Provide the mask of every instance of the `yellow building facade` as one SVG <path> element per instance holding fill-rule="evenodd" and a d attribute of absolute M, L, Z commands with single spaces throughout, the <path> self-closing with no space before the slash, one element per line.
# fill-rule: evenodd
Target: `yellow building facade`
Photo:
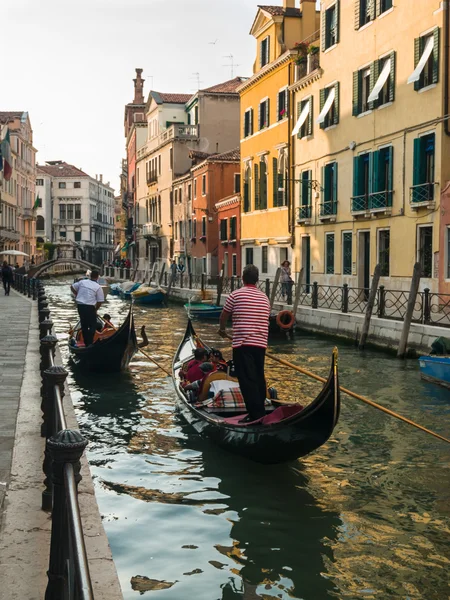
<path fill-rule="evenodd" d="M 319 27 L 319 16 L 313 0 L 303 0 L 298 8 L 293 0 L 284 0 L 283 6 L 263 6 L 259 8 L 250 33 L 255 37 L 257 46 L 256 58 L 252 76 L 242 84 L 238 90 L 240 94 L 242 207 L 241 220 L 242 233 L 241 237 L 243 266 L 253 264 L 258 265 L 262 277 L 272 277 L 282 261 L 292 257 L 292 227 L 290 193 L 291 188 L 289 170 L 291 151 L 291 131 L 294 118 L 289 105 L 289 86 L 293 81 L 293 75 L 298 54 L 297 44 L 309 36 L 313 38 Z"/>
<path fill-rule="evenodd" d="M 304 269 L 306 283 L 316 281 L 320 284 L 368 288 L 376 265 L 381 264 L 382 277 L 380 283 L 389 289 L 408 290 L 415 262 L 420 262 L 422 269 L 421 289 L 450 293 L 450 237 L 447 225 L 450 221 L 442 194 L 450 177 L 450 140 L 448 126 L 448 60 L 448 8 L 438 0 L 411 3 L 406 0 L 323 0 L 321 4 L 320 58 L 298 75 L 290 90 L 297 117 L 292 160 L 294 185 L 292 213 L 295 220 L 295 267 Z"/>

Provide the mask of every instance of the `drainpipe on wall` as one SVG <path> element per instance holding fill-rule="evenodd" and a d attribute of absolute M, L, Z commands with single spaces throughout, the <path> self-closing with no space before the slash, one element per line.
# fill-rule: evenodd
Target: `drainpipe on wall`
<path fill-rule="evenodd" d="M 450 110 L 449 108 L 450 82 L 449 80 L 450 76 L 449 70 L 450 66 L 449 64 L 450 36 L 450 0 L 446 0 L 444 3 L 445 17 L 445 22 L 444 26 L 445 32 L 444 52 L 445 50 L 444 63 L 445 78 L 444 87 L 444 96 L 445 114 L 448 115 Z M 444 130 L 447 136 L 450 136 L 450 128 L 449 117 L 444 122 Z"/>

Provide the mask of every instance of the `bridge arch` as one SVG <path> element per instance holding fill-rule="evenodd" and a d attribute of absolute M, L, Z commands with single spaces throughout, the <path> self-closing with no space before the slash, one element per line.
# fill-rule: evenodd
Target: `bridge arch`
<path fill-rule="evenodd" d="M 72 264 L 86 269 L 93 270 L 93 269 L 100 270 L 101 267 L 92 263 L 80 259 L 72 258 L 58 258 L 60 259 L 50 260 L 45 262 L 31 267 L 28 272 L 29 277 L 33 277 L 37 278 L 42 275 L 51 268 L 56 265 L 61 264 Z"/>

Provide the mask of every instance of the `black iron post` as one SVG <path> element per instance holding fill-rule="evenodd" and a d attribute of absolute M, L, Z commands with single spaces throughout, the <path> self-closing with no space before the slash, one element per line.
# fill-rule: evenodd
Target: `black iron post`
<path fill-rule="evenodd" d="M 203 273 L 201 275 L 201 291 L 205 291 L 206 283 L 206 275 L 207 274 Z"/>
<path fill-rule="evenodd" d="M 424 289 L 423 304 L 423 313 L 424 323 L 430 323 L 431 321 L 431 310 L 430 295 L 430 291 L 429 287 Z"/>
<path fill-rule="evenodd" d="M 51 364 L 50 359 L 50 351 L 54 358 L 57 341 L 57 337 L 53 335 L 48 335 L 40 339 L 40 350 L 41 360 L 40 367 L 41 373 L 50 368 Z"/>
<path fill-rule="evenodd" d="M 69 541 L 67 507 L 65 481 L 64 472 L 66 464 L 72 464 L 75 477 L 75 482 L 77 489 L 81 478 L 80 471 L 81 467 L 80 460 L 87 445 L 87 442 L 78 431 L 65 430 L 58 433 L 47 441 L 47 448 L 52 461 L 53 505 L 51 539 L 49 566 L 48 573 L 48 583 L 45 595 L 45 600 L 59 600 L 70 596 L 68 589 L 69 582 L 68 577 L 67 562 L 69 557 L 68 539 Z"/>
<path fill-rule="evenodd" d="M 349 305 L 349 288 L 348 284 L 343 284 L 342 299 L 342 312 L 344 313 L 348 313 Z"/>
<path fill-rule="evenodd" d="M 53 321 L 50 320 L 50 319 L 46 319 L 39 323 L 39 325 L 40 339 L 46 336 L 47 335 L 51 334 L 53 325 Z"/>
<path fill-rule="evenodd" d="M 38 311 L 38 319 L 39 323 L 40 323 L 49 318 L 50 314 L 50 310 L 48 308 L 44 308 Z"/>
<path fill-rule="evenodd" d="M 192 289 L 193 282 L 193 278 L 192 273 L 189 273 L 189 289 Z"/>
<path fill-rule="evenodd" d="M 230 281 L 230 292 L 233 292 L 235 288 L 235 276 L 231 276 Z"/>
<path fill-rule="evenodd" d="M 183 289 L 184 281 L 184 273 L 181 273 L 180 276 L 180 288 Z"/>
<path fill-rule="evenodd" d="M 27 277 L 27 286 L 28 298 L 31 298 L 31 291 L 32 293 L 31 285 L 31 281 L 30 277 Z"/>
<path fill-rule="evenodd" d="M 270 298 L 271 293 L 270 290 L 270 279 L 268 278 L 266 278 L 265 283 L 265 293 L 268 298 Z"/>
<path fill-rule="evenodd" d="M 164 272 L 164 284 L 166 288 L 168 284 L 168 279 L 167 272 Z"/>
<path fill-rule="evenodd" d="M 318 307 L 318 282 L 314 282 L 312 288 L 312 307 L 313 309 L 317 309 Z"/>

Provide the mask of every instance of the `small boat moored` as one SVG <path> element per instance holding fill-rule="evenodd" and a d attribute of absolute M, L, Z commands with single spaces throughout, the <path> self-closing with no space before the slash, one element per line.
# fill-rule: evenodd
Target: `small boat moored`
<path fill-rule="evenodd" d="M 174 358 L 172 375 L 177 395 L 177 404 L 182 416 L 198 433 L 224 448 L 236 454 L 264 464 L 274 464 L 294 460 L 315 451 L 329 439 L 338 421 L 340 409 L 340 392 L 338 378 L 337 349 L 333 352 L 331 368 L 327 382 L 315 400 L 304 408 L 298 404 L 283 404 L 272 398 L 271 405 L 266 406 L 266 416 L 255 422 L 241 423 L 246 411 L 238 408 L 233 412 L 208 408 L 209 404 L 192 402 L 187 392 L 182 388 L 181 371 L 192 358 L 196 347 L 207 347 L 197 336 L 189 319 L 185 334 Z"/>
<path fill-rule="evenodd" d="M 186 303 L 184 307 L 190 319 L 200 319 L 217 320 L 219 319 L 223 309 L 223 307 L 221 306 L 209 303 Z"/>
<path fill-rule="evenodd" d="M 446 387 L 450 389 L 450 356 L 436 356 L 431 355 L 427 356 L 421 356 L 419 359 L 419 363 L 421 378 L 426 381 Z"/>
<path fill-rule="evenodd" d="M 149 305 L 159 305 L 164 303 L 166 299 L 166 292 L 160 288 L 153 288 L 143 285 L 131 293 L 131 297 L 136 304 Z"/>

